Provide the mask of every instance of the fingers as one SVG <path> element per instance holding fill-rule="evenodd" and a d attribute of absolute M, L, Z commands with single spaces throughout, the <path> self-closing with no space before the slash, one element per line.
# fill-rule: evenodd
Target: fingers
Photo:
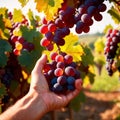
<path fill-rule="evenodd" d="M 76 89 L 72 92 L 71 92 L 68 94 L 67 94 L 66 98 L 67 96 L 68 101 L 70 101 L 78 95 L 82 89 L 82 80 L 81 79 L 77 79 L 75 83 L 75 85 Z"/>
<path fill-rule="evenodd" d="M 81 90 L 81 87 L 83 83 L 82 79 L 78 79 L 75 81 L 75 85 L 76 89 L 80 90 L 79 89 Z"/>
<path fill-rule="evenodd" d="M 41 72 L 44 66 L 47 61 L 47 55 L 43 54 L 39 60 L 37 61 L 35 66 L 33 70 L 35 72 Z"/>

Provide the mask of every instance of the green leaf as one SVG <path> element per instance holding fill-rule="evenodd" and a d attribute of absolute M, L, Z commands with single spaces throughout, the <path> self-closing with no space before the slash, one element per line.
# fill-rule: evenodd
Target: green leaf
<path fill-rule="evenodd" d="M 49 0 L 48 4 L 52 7 L 54 7 L 55 3 L 55 1 L 53 0 Z"/>
<path fill-rule="evenodd" d="M 13 14 L 13 18 L 14 22 L 22 22 L 23 18 L 23 15 L 21 10 L 14 9 Z"/>
<path fill-rule="evenodd" d="M 3 52 L 0 52 L 0 67 L 3 67 L 7 64 L 8 58 Z"/>
<path fill-rule="evenodd" d="M 12 48 L 8 41 L 0 39 L 0 51 L 7 52 L 5 51 L 10 52 L 12 51 Z"/>
<path fill-rule="evenodd" d="M 3 20 L 3 15 L 0 15 L 0 29 L 3 30 L 5 29 L 5 24 Z"/>
<path fill-rule="evenodd" d="M 8 58 L 6 54 L 4 53 L 7 52 L 11 52 L 12 48 L 10 44 L 9 45 L 8 41 L 0 39 L 0 67 L 4 67 L 7 63 Z"/>
<path fill-rule="evenodd" d="M 81 57 L 82 58 L 82 62 L 84 66 L 88 66 L 89 64 L 93 64 L 94 62 L 94 58 L 92 53 L 89 47 L 87 46 L 82 46 L 84 53 Z"/>
<path fill-rule="evenodd" d="M 40 57 L 42 53 L 43 49 L 40 45 L 40 39 L 36 39 L 38 38 L 34 39 L 33 43 L 35 47 L 35 49 L 34 50 L 30 52 L 26 51 L 22 51 L 21 55 L 18 57 L 18 60 L 21 66 L 25 68 L 28 73 L 31 73 L 32 69 L 33 69 L 36 62 Z"/>
<path fill-rule="evenodd" d="M 15 80 L 12 80 L 10 86 L 10 90 L 12 93 L 16 90 L 19 85 L 19 82 Z"/>
<path fill-rule="evenodd" d="M 26 41 L 31 42 L 33 42 L 34 38 L 38 37 L 37 38 L 39 39 L 41 35 L 40 32 L 36 31 L 36 29 L 30 29 L 26 26 L 22 26 L 21 25 L 20 30 L 22 33 L 23 38 L 24 37 Z"/>
<path fill-rule="evenodd" d="M 21 4 L 22 8 L 23 7 L 30 1 L 28 0 L 18 0 Z"/>
<path fill-rule="evenodd" d="M 81 93 L 70 102 L 70 107 L 75 111 L 79 111 L 82 103 L 84 103 L 86 99 L 85 94 L 83 92 L 79 92 Z"/>
<path fill-rule="evenodd" d="M 40 21 L 40 17 L 39 16 L 35 16 L 35 18 L 33 12 L 30 8 L 27 14 L 31 24 L 33 27 L 36 27 L 36 21 Z"/>
<path fill-rule="evenodd" d="M 116 24 L 119 24 L 120 20 L 120 15 L 117 10 L 113 7 L 109 10 L 108 9 L 108 13 L 109 13 Z"/>
<path fill-rule="evenodd" d="M 32 66 L 33 61 L 31 53 L 27 51 L 22 51 L 21 55 L 18 57 L 19 63 L 24 67 L 30 72 L 31 71 L 33 67 Z"/>
<path fill-rule="evenodd" d="M 0 98 L 2 98 L 7 92 L 6 91 L 6 87 L 2 84 L 0 82 Z"/>

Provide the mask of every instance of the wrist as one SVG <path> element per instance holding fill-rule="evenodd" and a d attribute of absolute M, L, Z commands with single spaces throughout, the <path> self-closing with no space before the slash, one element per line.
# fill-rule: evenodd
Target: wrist
<path fill-rule="evenodd" d="M 47 110 L 44 104 L 42 99 L 40 98 L 39 100 L 39 95 L 35 93 L 29 93 L 21 99 L 17 101 L 14 105 L 7 110 L 1 115 L 0 114 L 0 119 L 5 120 L 39 120 L 47 111 Z"/>
<path fill-rule="evenodd" d="M 19 105 L 20 105 L 23 111 L 25 111 L 27 115 L 29 120 L 31 120 L 36 119 L 34 120 L 40 119 L 43 115 L 47 113 L 47 109 L 45 104 L 44 103 L 44 102 L 36 92 L 34 93 L 29 93 L 19 101 Z"/>

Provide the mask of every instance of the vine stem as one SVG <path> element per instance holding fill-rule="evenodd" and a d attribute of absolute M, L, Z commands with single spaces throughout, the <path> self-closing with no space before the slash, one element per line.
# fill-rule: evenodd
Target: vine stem
<path fill-rule="evenodd" d="M 73 111 L 71 107 L 69 106 L 71 105 L 68 105 L 68 109 L 69 115 L 70 120 L 74 120 Z"/>

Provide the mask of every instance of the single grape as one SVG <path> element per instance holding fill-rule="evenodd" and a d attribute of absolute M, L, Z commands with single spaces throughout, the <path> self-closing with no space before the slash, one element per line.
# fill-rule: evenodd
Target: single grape
<path fill-rule="evenodd" d="M 56 29 L 56 25 L 52 23 L 48 25 L 48 29 L 50 32 L 54 32 Z"/>
<path fill-rule="evenodd" d="M 65 57 L 64 55 L 64 60 L 66 64 L 71 64 L 73 61 L 73 57 L 70 55 L 66 55 Z"/>
<path fill-rule="evenodd" d="M 58 62 L 56 66 L 58 68 L 64 69 L 65 67 L 65 66 L 64 62 Z"/>
<path fill-rule="evenodd" d="M 55 76 L 62 76 L 63 74 L 63 69 L 59 68 L 56 68 L 54 72 Z"/>
<path fill-rule="evenodd" d="M 55 59 L 56 62 L 63 62 L 64 61 L 64 57 L 61 55 L 57 55 Z"/>
<path fill-rule="evenodd" d="M 57 93 L 61 93 L 63 91 L 63 87 L 58 83 L 56 83 L 55 85 L 54 83 L 53 89 L 52 87 L 53 92 Z"/>
<path fill-rule="evenodd" d="M 67 79 L 66 76 L 59 76 L 57 79 L 57 83 L 59 83 L 61 85 L 65 85 L 67 83 Z"/>
<path fill-rule="evenodd" d="M 75 81 L 75 78 L 71 76 L 70 75 L 67 79 L 67 83 L 70 85 L 74 85 Z"/>
<path fill-rule="evenodd" d="M 54 77 L 51 81 L 51 85 L 54 86 L 54 84 L 58 83 L 57 82 L 57 77 Z"/>
<path fill-rule="evenodd" d="M 40 29 L 40 33 L 44 34 L 48 32 L 48 25 L 45 25 L 45 24 L 41 26 Z"/>
<path fill-rule="evenodd" d="M 75 68 L 74 68 L 70 66 L 69 66 L 65 68 L 65 74 L 68 76 L 74 76 L 75 74 Z"/>
<path fill-rule="evenodd" d="M 45 38 L 42 38 L 40 42 L 41 46 L 44 46 L 45 47 L 49 45 L 50 44 L 50 40 L 48 40 L 48 39 L 44 37 Z"/>
<path fill-rule="evenodd" d="M 51 60 L 55 60 L 55 59 L 58 54 L 57 52 L 52 52 L 50 55 Z"/>

